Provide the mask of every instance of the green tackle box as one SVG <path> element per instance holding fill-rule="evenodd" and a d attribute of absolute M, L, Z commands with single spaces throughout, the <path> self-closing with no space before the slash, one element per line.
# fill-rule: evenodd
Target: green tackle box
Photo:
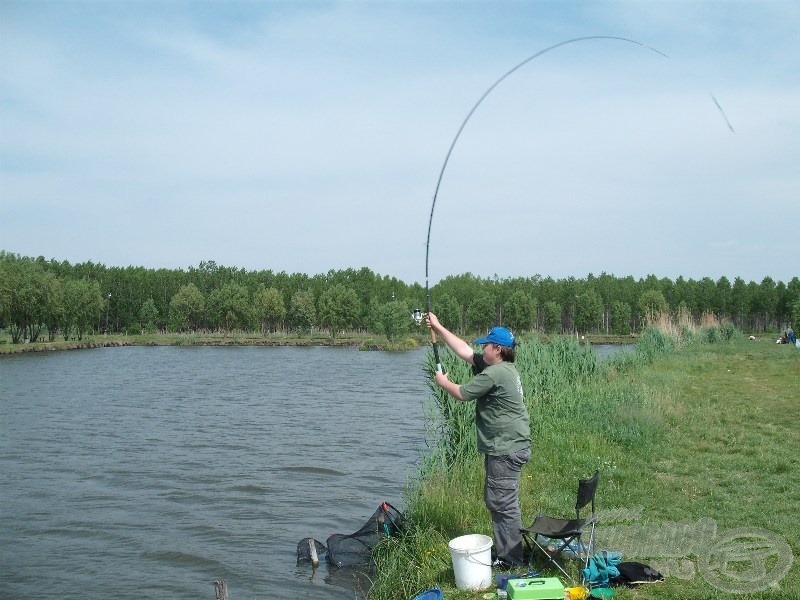
<path fill-rule="evenodd" d="M 507 584 L 507 594 L 509 599 L 516 600 L 563 600 L 565 596 L 565 588 L 559 579 L 554 577 L 546 578 L 532 578 L 510 579 Z"/>

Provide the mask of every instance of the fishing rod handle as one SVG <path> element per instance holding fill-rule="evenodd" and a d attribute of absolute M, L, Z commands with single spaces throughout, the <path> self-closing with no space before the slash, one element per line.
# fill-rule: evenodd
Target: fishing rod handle
<path fill-rule="evenodd" d="M 443 369 L 439 355 L 438 348 L 436 341 L 435 333 L 431 329 L 431 342 L 434 354 L 437 372 L 444 373 L 444 369 Z"/>

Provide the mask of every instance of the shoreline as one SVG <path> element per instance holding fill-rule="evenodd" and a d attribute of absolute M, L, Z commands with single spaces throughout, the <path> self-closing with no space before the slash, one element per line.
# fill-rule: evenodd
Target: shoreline
<path fill-rule="evenodd" d="M 390 342 L 386 340 L 367 336 L 334 338 L 324 337 L 303 338 L 274 336 L 270 337 L 254 337 L 242 335 L 223 336 L 198 334 L 176 335 L 133 335 L 93 336 L 80 340 L 68 340 L 42 341 L 12 344 L 9 339 L 0 340 L 0 356 L 16 354 L 133 346 L 267 346 L 271 347 L 284 346 L 297 347 L 310 346 L 333 347 L 356 347 L 365 351 L 388 351 L 411 350 L 426 346 L 430 341 L 412 337 Z M 637 339 L 636 335 L 622 336 L 593 334 L 579 340 L 580 344 L 622 345 L 635 343 Z M 546 341 L 555 336 L 541 335 L 541 339 Z"/>
<path fill-rule="evenodd" d="M 185 347 L 200 346 L 218 347 L 229 346 L 242 346 L 297 347 L 310 346 L 333 347 L 357 347 L 362 350 L 407 350 L 417 348 L 422 344 L 409 344 L 407 340 L 402 346 L 397 343 L 380 342 L 373 339 L 358 339 L 347 337 L 339 339 L 323 338 L 304 339 L 300 338 L 261 338 L 198 336 L 164 336 L 164 340 L 152 336 L 110 336 L 106 338 L 92 338 L 81 340 L 70 340 L 42 341 L 13 344 L 9 342 L 0 342 L 0 356 L 17 354 L 136 346 L 181 346 Z"/>

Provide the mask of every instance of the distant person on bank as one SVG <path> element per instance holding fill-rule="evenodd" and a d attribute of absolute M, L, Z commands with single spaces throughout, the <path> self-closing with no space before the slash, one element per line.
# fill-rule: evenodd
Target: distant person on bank
<path fill-rule="evenodd" d="M 513 334 L 504 327 L 493 327 L 487 335 L 474 341 L 482 347 L 482 352 L 475 352 L 470 344 L 444 327 L 434 313 L 427 313 L 426 318 L 429 328 L 437 334 L 457 356 L 472 365 L 473 379 L 463 384 L 452 382 L 445 373 L 436 373 L 435 383 L 458 401 L 476 401 L 475 419 L 478 451 L 484 455 L 485 473 L 484 498 L 486 506 L 491 514 L 497 560 L 495 566 L 503 567 L 524 564 L 521 532 L 521 512 L 519 502 L 519 490 L 521 471 L 531 454 L 530 419 L 524 400 L 520 376 L 514 365 L 516 344 Z"/>

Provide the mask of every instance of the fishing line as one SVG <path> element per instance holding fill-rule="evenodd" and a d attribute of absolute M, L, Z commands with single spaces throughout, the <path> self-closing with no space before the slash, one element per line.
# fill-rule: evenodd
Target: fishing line
<path fill-rule="evenodd" d="M 493 83 L 482 95 L 471 109 L 461 124 L 448 150 L 437 181 L 431 207 L 426 243 L 425 266 L 425 287 L 427 311 L 431 313 L 432 307 L 429 286 L 429 262 L 431 230 L 436 203 L 441 183 L 452 152 L 464 128 L 477 109 L 489 94 L 505 79 L 528 63 L 546 53 L 563 46 L 574 43 L 591 40 L 614 40 L 634 44 L 647 49 L 666 58 L 670 58 L 665 54 L 652 47 L 632 39 L 612 36 L 587 36 L 567 40 L 548 47 L 533 54 L 509 70 Z M 431 328 L 431 340 L 437 371 L 443 372 L 436 341 L 435 333 Z"/>
<path fill-rule="evenodd" d="M 732 133 L 736 133 L 724 110 L 713 93 L 710 93 L 711 98 L 718 109 L 728 127 Z"/>

